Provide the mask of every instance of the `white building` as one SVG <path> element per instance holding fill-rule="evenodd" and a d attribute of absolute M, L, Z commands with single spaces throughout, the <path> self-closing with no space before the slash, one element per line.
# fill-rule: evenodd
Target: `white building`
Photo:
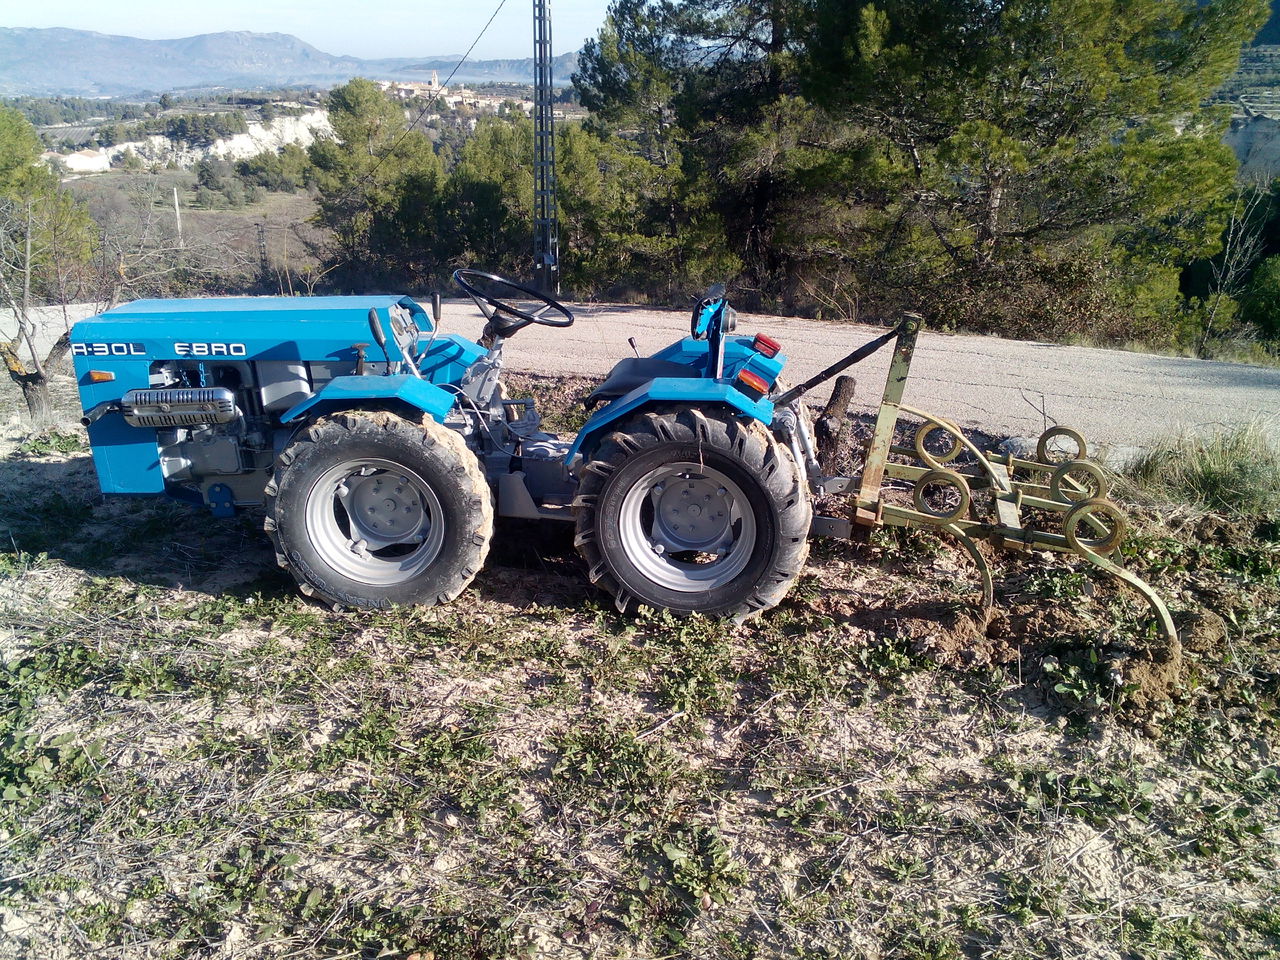
<path fill-rule="evenodd" d="M 109 171 L 111 164 L 111 158 L 107 151 L 86 148 L 67 155 L 63 155 L 59 158 L 67 170 L 72 173 L 93 173 Z"/>

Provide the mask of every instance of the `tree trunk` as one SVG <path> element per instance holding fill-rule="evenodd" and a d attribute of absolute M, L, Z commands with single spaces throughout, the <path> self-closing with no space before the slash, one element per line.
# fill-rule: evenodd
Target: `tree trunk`
<path fill-rule="evenodd" d="M 34 427 L 41 430 L 54 422 L 54 411 L 50 392 L 48 371 L 59 364 L 69 352 L 70 331 L 63 333 L 55 342 L 43 362 L 33 371 L 27 370 L 19 355 L 20 342 L 0 343 L 0 356 L 12 381 L 19 386 Z"/>
<path fill-rule="evenodd" d="M 23 396 L 33 425 L 37 430 L 46 428 L 54 422 L 53 406 L 47 380 L 37 375 L 30 375 L 19 381 Z"/>
<path fill-rule="evenodd" d="M 979 263 L 983 266 L 989 266 L 994 260 L 996 250 L 1000 211 L 1005 187 L 1002 176 L 992 176 L 987 193 L 985 215 L 979 231 Z"/>
<path fill-rule="evenodd" d="M 824 473 L 835 474 L 839 469 L 838 464 L 851 446 L 854 433 L 850 428 L 848 414 L 856 393 L 856 380 L 853 376 L 842 375 L 836 379 L 831 397 L 815 424 L 815 437 L 820 464 Z"/>
<path fill-rule="evenodd" d="M 16 341 L 8 343 L 0 343 L 0 356 L 12 381 L 19 386 L 34 426 L 41 429 L 53 421 L 52 404 L 47 377 L 43 373 L 27 371 L 18 354 L 19 345 Z"/>

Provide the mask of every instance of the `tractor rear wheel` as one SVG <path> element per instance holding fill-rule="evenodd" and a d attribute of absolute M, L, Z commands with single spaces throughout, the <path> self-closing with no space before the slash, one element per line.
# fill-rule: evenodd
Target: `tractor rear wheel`
<path fill-rule="evenodd" d="M 579 494 L 575 501 L 576 545 L 587 562 L 590 579 L 613 595 L 620 610 L 640 604 L 681 614 L 694 613 L 745 619 L 779 603 L 805 564 L 812 510 L 807 490 L 792 456 L 761 424 L 720 413 L 690 409 L 645 414 L 627 421 L 606 438 L 580 474 Z"/>
<path fill-rule="evenodd" d="M 304 593 L 317 596 L 338 607 L 383 608 L 395 604 L 433 604 L 451 601 L 469 584 L 484 564 L 493 530 L 493 504 L 481 466 L 460 435 L 428 418 L 413 423 L 390 412 L 360 412 L 337 413 L 306 426 L 279 455 L 275 475 L 266 487 L 267 529 L 275 545 L 278 563 L 291 571 Z"/>

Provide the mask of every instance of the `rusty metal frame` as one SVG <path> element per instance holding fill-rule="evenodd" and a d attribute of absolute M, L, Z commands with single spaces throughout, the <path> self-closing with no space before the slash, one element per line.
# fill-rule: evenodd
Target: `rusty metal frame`
<path fill-rule="evenodd" d="M 1052 427 L 1039 442 L 1036 460 L 983 452 L 950 420 L 902 403 L 920 326 L 917 319 L 908 319 L 897 330 L 896 342 L 874 428 L 861 471 L 857 478 L 820 477 L 814 485 L 818 493 L 836 493 L 855 489 L 850 521 L 832 517 L 815 517 L 815 534 L 849 536 L 853 526 L 897 526 L 938 531 L 952 536 L 972 559 L 981 579 L 983 604 L 989 608 L 995 600 L 991 569 L 976 541 L 982 539 L 1011 552 L 1035 549 L 1074 554 L 1133 588 L 1146 602 L 1166 637 L 1176 638 L 1176 630 L 1166 605 L 1149 584 L 1107 556 L 1119 546 L 1127 522 L 1122 510 L 1106 497 L 1105 474 L 1087 458 L 1084 438 L 1070 428 Z M 910 484 L 915 509 L 885 501 L 885 479 Z M 951 488 L 957 505 L 945 511 L 930 510 L 925 497 L 931 484 Z M 920 419 L 911 448 L 894 443 L 903 414 Z M 1023 515 L 1026 508 L 1050 515 L 1060 525 L 1058 532 L 1038 528 Z M 1067 460 L 1055 460 L 1050 441 L 1061 435 L 1077 445 L 1075 453 Z M 981 520 L 971 495 L 976 491 L 990 498 L 993 516 Z M 938 432 L 951 439 L 951 448 L 943 453 L 930 452 L 927 439 Z M 973 461 L 955 471 L 947 465 L 965 451 Z"/>

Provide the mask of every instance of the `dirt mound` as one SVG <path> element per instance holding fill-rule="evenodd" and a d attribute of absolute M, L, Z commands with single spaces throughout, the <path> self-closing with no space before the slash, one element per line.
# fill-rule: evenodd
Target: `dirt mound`
<path fill-rule="evenodd" d="M 1176 637 L 1159 636 L 1127 657 L 1117 658 L 1116 664 L 1124 683 L 1130 708 L 1136 715 L 1148 715 L 1169 701 L 1182 685 L 1184 660 L 1182 642 Z"/>
<path fill-rule="evenodd" d="M 1202 609 L 1182 612 L 1174 618 L 1183 649 L 1188 652 L 1198 654 L 1211 654 L 1224 649 L 1227 637 L 1227 625 L 1221 616 L 1209 610 Z"/>

